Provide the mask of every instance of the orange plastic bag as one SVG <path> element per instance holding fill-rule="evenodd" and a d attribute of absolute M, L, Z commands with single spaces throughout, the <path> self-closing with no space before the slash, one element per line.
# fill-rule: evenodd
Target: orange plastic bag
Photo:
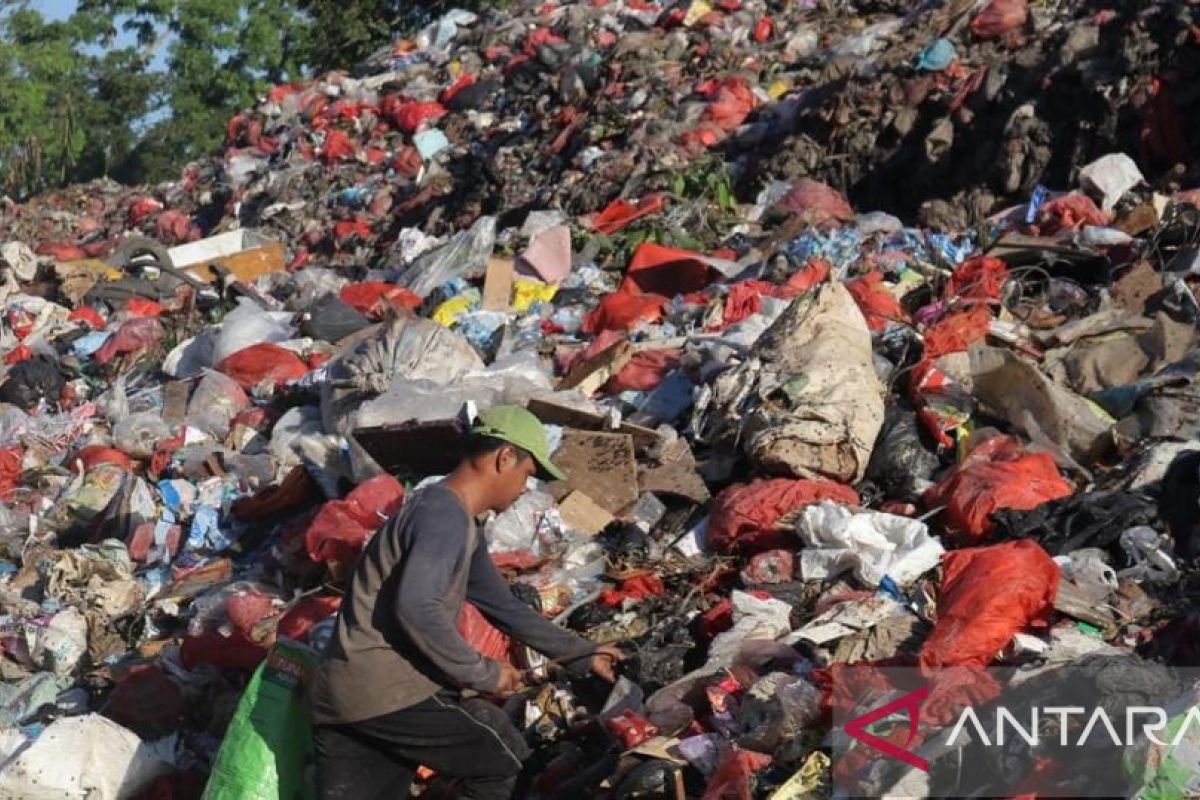
<path fill-rule="evenodd" d="M 919 662 L 923 669 L 954 666 L 986 667 L 1017 632 L 1034 622 L 1045 622 L 1052 611 L 1060 575 L 1059 567 L 1036 541 L 1022 540 L 986 547 L 970 548 L 948 552 L 942 559 L 944 574 L 937 605 L 938 619 L 934 629 L 922 647 Z"/>
<path fill-rule="evenodd" d="M 927 508 L 946 506 L 945 519 L 948 529 L 977 541 L 989 535 L 995 527 L 989 516 L 998 509 L 1029 510 L 1047 501 L 1073 494 L 1073 488 L 1061 475 L 1051 456 L 1046 453 L 1030 453 L 1023 450 L 1015 438 L 1007 436 L 996 436 L 978 445 L 940 483 L 926 491 L 922 499 Z"/>
<path fill-rule="evenodd" d="M 666 205 L 667 199 L 665 193 L 653 193 L 636 201 L 629 201 L 622 199 L 615 200 L 593 217 L 590 223 L 591 230 L 603 235 L 609 235 L 617 232 L 638 219 L 661 211 Z"/>
<path fill-rule="evenodd" d="M 950 353 L 965 351 L 973 344 L 984 339 L 989 331 L 992 319 L 988 307 L 980 305 L 964 312 L 955 313 L 947 316 L 928 328 L 923 334 L 925 350 L 924 355 L 925 359 L 935 359 Z"/>

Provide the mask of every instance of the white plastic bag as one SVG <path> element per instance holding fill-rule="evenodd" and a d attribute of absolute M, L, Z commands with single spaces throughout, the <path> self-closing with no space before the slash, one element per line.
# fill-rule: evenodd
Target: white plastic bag
<path fill-rule="evenodd" d="M 907 585 L 937 564 L 944 550 L 939 538 L 929 536 L 927 526 L 920 521 L 900 516 L 871 511 L 855 513 L 832 501 L 823 501 L 805 508 L 797 524 L 797 532 L 806 544 L 800 559 L 800 573 L 803 580 L 819 580 L 833 577 L 852 569 L 857 578 L 872 587 L 877 586 L 886 575 L 901 585 Z"/>

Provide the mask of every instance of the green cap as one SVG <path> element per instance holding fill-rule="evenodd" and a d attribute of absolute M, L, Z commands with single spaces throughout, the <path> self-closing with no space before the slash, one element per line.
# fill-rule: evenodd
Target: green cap
<path fill-rule="evenodd" d="M 550 460 L 550 456 L 546 429 L 538 419 L 529 411 L 517 406 L 504 405 L 494 407 L 483 413 L 471 430 L 472 434 L 486 436 L 501 440 L 527 451 L 536 461 L 541 471 L 558 480 L 567 480 L 566 474 Z"/>

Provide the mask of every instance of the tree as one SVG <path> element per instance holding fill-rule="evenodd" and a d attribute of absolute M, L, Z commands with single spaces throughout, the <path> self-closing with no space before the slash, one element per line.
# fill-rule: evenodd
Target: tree
<path fill-rule="evenodd" d="M 144 114 L 149 106 L 149 93 L 143 65 L 131 50 L 113 49 L 101 56 L 87 47 L 102 40 L 101 32 L 83 15 L 65 21 L 49 22 L 25 4 L 13 4 L 0 17 L 0 184 L 5 192 L 21 198 L 67 181 L 86 180 L 104 173 L 113 159 L 121 157 L 132 148 L 128 121 Z"/>
<path fill-rule="evenodd" d="M 83 0 L 79 6 L 81 13 L 101 15 L 120 24 L 123 29 L 134 34 L 140 46 L 147 51 L 167 47 L 160 109 L 125 164 L 122 172 L 137 180 L 156 180 L 175 176 L 184 164 L 214 150 L 222 140 L 228 118 L 255 103 L 272 85 L 303 78 L 309 42 L 309 20 L 291 0 Z"/>

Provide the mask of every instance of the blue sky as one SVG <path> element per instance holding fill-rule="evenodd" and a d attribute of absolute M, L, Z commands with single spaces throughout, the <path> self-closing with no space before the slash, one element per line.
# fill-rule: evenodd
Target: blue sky
<path fill-rule="evenodd" d="M 49 20 L 58 20 L 67 18 L 74 12 L 77 6 L 76 0 L 32 0 L 29 6 L 41 13 Z M 157 72 L 165 68 L 167 47 L 160 47 L 155 53 L 150 67 Z M 135 43 L 134 36 L 122 30 L 118 24 L 118 35 L 116 41 L 117 46 L 124 47 Z"/>
<path fill-rule="evenodd" d="M 77 3 L 73 0 L 33 0 L 31 7 L 39 11 L 46 17 L 53 20 L 64 19 L 69 16 L 75 10 Z"/>

